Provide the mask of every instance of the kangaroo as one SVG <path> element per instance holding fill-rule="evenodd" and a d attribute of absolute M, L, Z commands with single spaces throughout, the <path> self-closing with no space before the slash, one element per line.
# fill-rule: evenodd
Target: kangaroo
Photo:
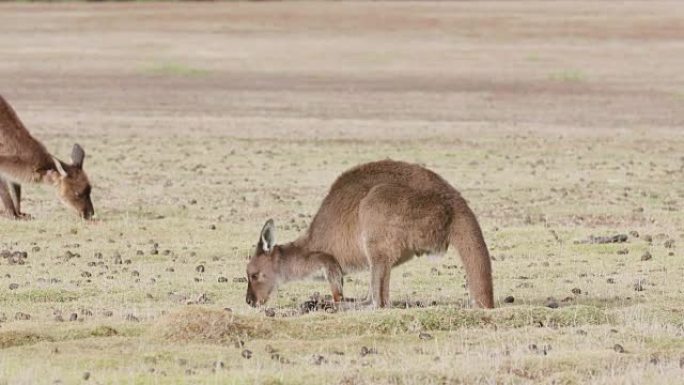
<path fill-rule="evenodd" d="M 52 156 L 41 143 L 30 134 L 7 101 L 0 94 L 0 199 L 4 207 L 6 216 L 16 219 L 30 219 L 31 216 L 21 211 L 21 183 L 43 183 L 53 185 L 57 190 L 59 196 L 64 203 L 77 211 L 80 216 L 85 219 L 91 219 L 94 214 L 94 210 L 90 195 L 91 191 L 91 186 L 87 176 L 83 169 L 85 153 L 81 146 L 74 144 L 71 156 L 72 164 L 67 164 Z"/>
<path fill-rule="evenodd" d="M 405 263 L 416 255 L 445 253 L 450 243 L 455 245 L 464 264 L 468 286 L 474 305 L 485 308 L 494 308 L 491 266 L 489 253 L 476 217 L 458 191 L 437 174 L 419 165 L 389 160 L 384 160 L 357 166 L 341 174 L 333 184 L 306 232 L 293 242 L 277 246 L 273 221 L 269 219 L 263 227 L 254 253 L 247 267 L 248 282 L 246 302 L 253 306 L 264 304 L 273 290 L 280 284 L 295 279 L 303 278 L 321 269 L 325 270 L 335 302 L 343 299 L 342 274 L 370 268 L 371 274 L 368 297 L 361 305 L 375 308 L 390 307 L 389 284 L 392 267 Z"/>

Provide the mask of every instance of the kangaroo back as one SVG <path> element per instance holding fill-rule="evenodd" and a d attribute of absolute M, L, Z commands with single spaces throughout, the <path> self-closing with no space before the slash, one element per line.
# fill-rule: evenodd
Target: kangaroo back
<path fill-rule="evenodd" d="M 14 110 L 4 98 L 0 94 L 0 159 L 12 159 L 13 163 L 21 162 L 26 163 L 34 163 L 40 165 L 48 165 L 52 162 L 48 152 L 42 144 L 32 137 L 19 118 Z"/>

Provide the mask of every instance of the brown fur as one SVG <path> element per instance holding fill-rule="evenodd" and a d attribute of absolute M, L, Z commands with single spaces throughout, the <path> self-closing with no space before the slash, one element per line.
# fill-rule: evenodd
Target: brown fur
<path fill-rule="evenodd" d="M 455 245 L 463 262 L 471 295 L 476 306 L 488 308 L 494 307 L 490 257 L 479 225 L 475 216 L 459 193 L 436 173 L 418 165 L 388 160 L 359 165 L 342 174 L 333 184 L 306 233 L 294 242 L 275 247 L 272 221 L 267 222 L 247 270 L 249 279 L 247 301 L 252 304 L 265 303 L 270 293 L 279 283 L 303 277 L 323 267 L 313 256 L 321 254 L 333 259 L 344 273 L 370 268 L 369 304 L 379 308 L 389 306 L 389 282 L 391 268 L 409 260 L 417 254 L 443 254 L 451 243 Z M 341 281 L 337 287 L 332 279 L 333 295 L 341 297 Z M 286 273 L 295 270 L 296 274 Z"/>
<path fill-rule="evenodd" d="M 40 142 L 31 135 L 20 120 L 12 107 L 0 95 L 0 199 L 7 215 L 13 218 L 25 218 L 30 217 L 21 212 L 21 183 L 47 183 L 55 186 L 62 201 L 74 209 L 84 218 L 89 219 L 95 214 L 90 196 L 91 186 L 87 176 L 82 167 L 85 154 L 82 148 L 78 144 L 74 145 L 72 152 L 72 165 L 67 164 L 53 157 Z"/>

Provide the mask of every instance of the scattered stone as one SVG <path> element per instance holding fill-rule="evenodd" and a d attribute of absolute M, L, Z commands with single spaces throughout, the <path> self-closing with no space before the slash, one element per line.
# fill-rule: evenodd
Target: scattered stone
<path fill-rule="evenodd" d="M 218 277 L 218 282 L 220 283 L 224 283 L 228 282 L 228 279 L 225 277 L 222 276 Z"/>
<path fill-rule="evenodd" d="M 199 304 L 206 304 L 211 303 L 211 301 L 207 295 L 206 293 L 203 293 L 197 298 L 196 303 Z"/>
<path fill-rule="evenodd" d="M 664 247 L 667 248 L 673 248 L 675 243 L 676 242 L 672 239 L 669 239 L 664 242 Z"/>
<path fill-rule="evenodd" d="M 365 346 L 362 346 L 360 354 L 363 357 L 372 354 L 378 354 L 378 351 L 374 348 L 369 348 Z"/>
<path fill-rule="evenodd" d="M 650 243 L 654 240 L 653 239 L 651 235 L 645 235 L 643 238 L 643 240 L 649 243 Z"/>
<path fill-rule="evenodd" d="M 77 313 L 71 313 L 71 314 L 69 318 L 70 322 L 71 320 L 72 322 L 77 320 L 78 318 L 78 317 Z"/>
<path fill-rule="evenodd" d="M 236 277 L 234 278 L 233 279 L 233 283 L 245 283 L 247 282 L 247 278 L 243 277 Z"/>
<path fill-rule="evenodd" d="M 559 307 L 558 301 L 554 298 L 553 297 L 549 297 L 545 303 L 545 306 L 552 309 L 555 309 Z"/>
<path fill-rule="evenodd" d="M 625 353 L 625 350 L 623 346 L 619 344 L 615 344 L 613 347 L 613 350 L 618 353 Z"/>
<path fill-rule="evenodd" d="M 606 281 L 609 284 L 614 284 L 615 282 L 614 278 L 607 278 Z"/>
<path fill-rule="evenodd" d="M 425 332 L 421 332 L 420 334 L 419 332 L 419 339 L 424 340 L 430 340 L 434 337 L 430 334 Z"/>
<path fill-rule="evenodd" d="M 90 372 L 84 372 L 82 378 L 87 381 L 88 380 L 89 380 L 91 376 Z"/>
<path fill-rule="evenodd" d="M 19 284 L 15 283 L 11 283 L 9 286 L 9 290 L 15 290 L 19 288 Z"/>
<path fill-rule="evenodd" d="M 201 265 L 196 266 L 195 270 L 199 273 L 204 273 L 205 271 L 205 266 L 200 264 Z"/>
<path fill-rule="evenodd" d="M 273 308 L 268 308 L 266 309 L 265 309 L 264 313 L 266 316 L 267 317 L 275 317 L 276 313 L 275 309 Z"/>
<path fill-rule="evenodd" d="M 627 234 L 618 234 L 611 236 L 592 236 L 594 235 L 589 236 L 588 240 L 582 243 L 598 244 L 621 243 L 627 242 L 628 238 Z"/>
<path fill-rule="evenodd" d="M 629 249 L 625 248 L 617 250 L 617 254 L 620 255 L 625 255 L 629 254 Z"/>
<path fill-rule="evenodd" d="M 327 363 L 327 361 L 324 356 L 323 356 L 319 354 L 313 354 L 310 361 L 312 365 L 318 365 L 318 366 L 324 363 Z"/>
<path fill-rule="evenodd" d="M 30 320 L 31 318 L 30 314 L 25 313 L 21 312 L 16 312 L 15 315 L 14 319 L 17 320 Z"/>
<path fill-rule="evenodd" d="M 649 253 L 648 251 L 641 255 L 641 261 L 648 261 L 652 259 L 653 258 L 650 252 Z"/>
<path fill-rule="evenodd" d="M 241 354 L 243 358 L 248 359 L 250 359 L 252 356 L 252 351 L 248 350 L 249 349 L 244 349 Z"/>
<path fill-rule="evenodd" d="M 514 303 L 515 300 L 513 296 L 508 296 L 504 298 L 503 302 L 506 303 Z"/>
<path fill-rule="evenodd" d="M 573 288 L 571 291 L 574 295 L 578 295 L 582 294 L 582 290 L 579 288 Z"/>

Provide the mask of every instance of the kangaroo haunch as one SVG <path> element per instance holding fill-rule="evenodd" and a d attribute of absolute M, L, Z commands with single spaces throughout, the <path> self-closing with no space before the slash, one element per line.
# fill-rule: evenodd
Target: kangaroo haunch
<path fill-rule="evenodd" d="M 306 233 L 293 242 L 281 245 L 275 243 L 273 220 L 268 220 L 263 228 L 254 254 L 247 267 L 248 284 L 246 302 L 254 306 L 265 303 L 278 284 L 305 277 L 324 268 L 335 302 L 342 299 L 343 273 L 370 268 L 371 274 L 368 297 L 364 304 L 376 307 L 390 306 L 389 281 L 392 268 L 409 260 L 416 255 L 445 253 L 450 243 L 455 245 L 462 259 L 471 296 L 476 306 L 490 308 L 494 307 L 490 258 L 480 227 L 475 216 L 459 193 L 439 175 L 421 166 L 397 161 L 385 160 L 357 166 L 343 173 L 333 184 Z"/>
<path fill-rule="evenodd" d="M 89 219 L 94 215 L 94 210 L 90 196 L 91 188 L 87 175 L 83 170 L 83 164 L 85 156 L 84 150 L 77 144 L 73 145 L 72 156 L 72 165 L 67 164 L 50 155 L 44 146 L 29 133 L 11 106 L 0 95 L 0 199 L 7 215 L 13 218 L 28 218 L 31 217 L 21 212 L 21 183 L 43 183 L 50 184 L 55 186 L 62 201 L 77 211 L 82 218 Z"/>

